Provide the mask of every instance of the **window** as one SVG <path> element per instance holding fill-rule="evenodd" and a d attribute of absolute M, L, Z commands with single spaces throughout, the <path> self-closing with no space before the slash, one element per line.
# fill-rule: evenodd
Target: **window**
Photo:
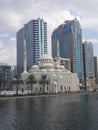
<path fill-rule="evenodd" d="M 48 84 L 47 86 L 47 92 L 49 89 Z"/>
<path fill-rule="evenodd" d="M 63 90 L 63 86 L 61 84 L 61 92 Z"/>

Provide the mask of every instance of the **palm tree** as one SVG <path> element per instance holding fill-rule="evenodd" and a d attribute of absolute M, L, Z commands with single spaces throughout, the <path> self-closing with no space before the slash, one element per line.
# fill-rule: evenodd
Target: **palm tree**
<path fill-rule="evenodd" d="M 9 83 L 8 79 L 3 79 L 3 87 L 4 85 L 3 89 L 8 90 L 8 83 Z M 7 85 L 7 89 L 6 87 Z"/>
<path fill-rule="evenodd" d="M 37 83 L 37 79 L 35 78 L 33 74 L 29 75 L 26 83 L 31 85 L 31 93 L 32 95 L 32 90 L 33 84 Z"/>
<path fill-rule="evenodd" d="M 45 94 L 45 86 L 47 83 L 47 85 L 51 82 L 49 81 L 51 80 L 47 79 L 47 75 L 43 74 L 42 74 L 40 79 L 39 82 L 41 84 L 43 84 L 43 91 Z"/>
<path fill-rule="evenodd" d="M 12 92 L 13 88 L 12 90 L 13 86 L 13 81 L 14 83 L 13 79 L 9 79 L 8 81 L 9 87 L 10 85 L 9 90 L 11 90 Z"/>
<path fill-rule="evenodd" d="M 14 78 L 13 79 L 12 84 L 16 84 L 16 95 L 18 95 L 18 88 L 20 84 L 23 84 L 23 82 L 21 78 L 21 76 L 22 75 L 18 74 L 14 76 L 16 77 Z"/>

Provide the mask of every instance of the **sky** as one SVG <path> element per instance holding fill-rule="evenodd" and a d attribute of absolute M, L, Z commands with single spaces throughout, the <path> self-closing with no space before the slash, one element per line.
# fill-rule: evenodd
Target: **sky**
<path fill-rule="evenodd" d="M 0 63 L 7 63 L 10 65 L 16 65 L 16 35 L 17 31 L 21 28 L 28 22 L 33 19 L 42 18 L 47 22 L 48 40 L 48 51 L 50 55 L 51 53 L 51 34 L 55 28 L 56 28 L 66 20 L 71 20 L 75 18 L 77 18 L 81 24 L 83 41 L 89 41 L 93 43 L 94 53 L 95 56 L 98 56 L 98 1 L 96 0 L 49 0 L 0 0 Z"/>

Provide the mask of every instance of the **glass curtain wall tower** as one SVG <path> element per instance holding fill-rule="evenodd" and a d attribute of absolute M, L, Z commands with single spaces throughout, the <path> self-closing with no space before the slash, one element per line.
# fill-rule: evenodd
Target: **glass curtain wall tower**
<path fill-rule="evenodd" d="M 24 27 L 17 32 L 17 72 L 19 73 L 23 72 L 23 57 L 24 53 L 23 51 L 24 43 L 24 39 L 26 40 L 26 44 L 27 56 L 27 70 L 29 70 L 32 65 L 37 64 L 39 57 L 44 54 L 47 53 L 47 24 L 43 19 L 37 18 L 39 19 L 32 20 L 26 24 L 25 23 Z"/>
<path fill-rule="evenodd" d="M 67 21 L 66 20 L 64 24 L 62 24 L 55 29 L 52 34 L 52 55 L 54 59 L 56 56 L 57 44 L 57 40 L 59 40 L 60 57 L 69 58 L 71 61 L 71 70 L 73 73 L 77 73 L 78 76 L 80 80 L 81 85 L 83 86 L 84 84 L 84 76 L 83 61 L 83 57 L 82 40 L 82 34 L 81 27 L 79 22 L 76 18 L 73 20 Z"/>
<path fill-rule="evenodd" d="M 86 89 L 87 89 L 95 85 L 95 78 L 94 65 L 94 61 L 93 48 L 93 44 L 90 42 L 85 41 L 83 44 L 83 51 L 84 65 L 84 73 L 85 81 Z"/>
<path fill-rule="evenodd" d="M 95 74 L 96 84 L 98 84 L 98 56 L 94 56 L 94 66 Z"/>

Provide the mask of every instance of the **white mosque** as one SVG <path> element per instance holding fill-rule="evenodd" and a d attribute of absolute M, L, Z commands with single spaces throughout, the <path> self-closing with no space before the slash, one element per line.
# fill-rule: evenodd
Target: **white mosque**
<path fill-rule="evenodd" d="M 20 86 L 21 88 L 22 89 L 31 91 L 30 90 L 30 84 L 26 84 L 26 82 L 29 76 L 29 75 L 33 74 L 37 81 L 34 85 L 33 83 L 32 93 L 44 93 L 42 92 L 47 93 L 63 93 L 71 91 L 71 92 L 75 92 L 80 90 L 79 87 L 79 80 L 76 73 L 72 73 L 69 71 L 65 69 L 63 65 L 60 65 L 59 56 L 59 48 L 57 51 L 57 60 L 55 63 L 53 58 L 47 54 L 42 55 L 39 60 L 37 65 L 33 65 L 29 71 L 27 73 L 27 67 L 26 50 L 26 42 L 24 42 L 24 72 L 21 74 L 22 78 L 23 82 L 24 80 L 24 84 Z M 47 80 L 48 78 L 49 82 L 47 85 L 46 83 L 44 88 L 43 86 L 44 85 L 39 83 L 39 82 L 41 78 L 42 75 L 47 75 Z"/>

